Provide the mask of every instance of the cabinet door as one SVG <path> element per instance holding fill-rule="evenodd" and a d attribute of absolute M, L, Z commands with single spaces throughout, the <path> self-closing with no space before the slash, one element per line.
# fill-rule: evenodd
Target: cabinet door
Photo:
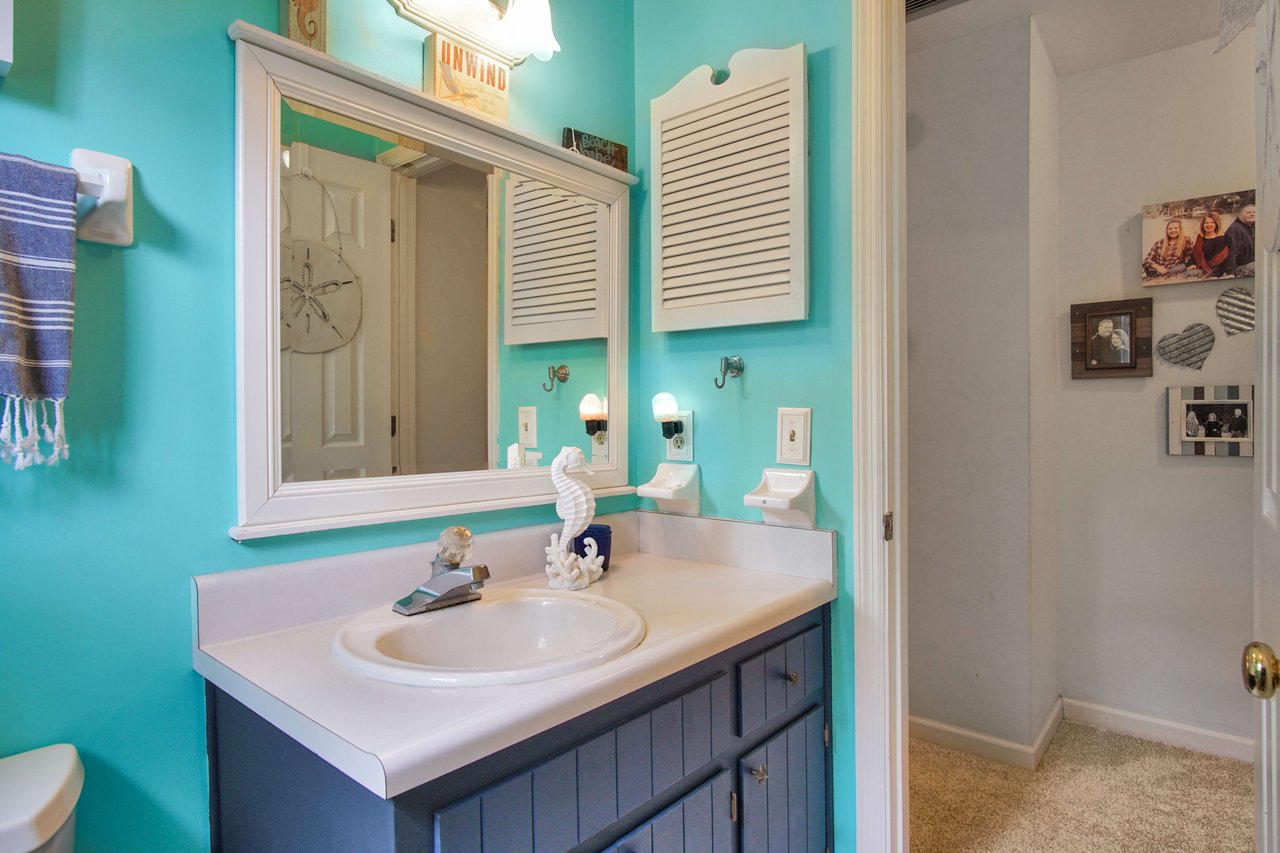
<path fill-rule="evenodd" d="M 815 627 L 739 664 L 739 719 L 738 734 L 744 737 L 778 719 L 822 691 L 825 663 L 822 627 Z"/>
<path fill-rule="evenodd" d="M 610 826 L 699 771 L 731 746 L 732 690 L 729 676 L 721 676 L 527 771 L 435 813 L 436 853 L 562 853 L 608 830 Z M 682 814 L 679 827 L 702 825 L 693 813 Z M 693 845 L 688 850 L 706 853 L 714 848 Z M 672 817 L 657 830 L 670 831 Z M 723 802 L 726 816 L 729 796 L 727 787 Z"/>
<path fill-rule="evenodd" d="M 733 853 L 736 849 L 733 829 L 732 798 L 732 779 L 729 771 L 724 771 L 691 793 L 608 849 L 606 853 Z"/>
<path fill-rule="evenodd" d="M 823 853 L 827 845 L 826 798 L 826 762 L 824 736 L 824 710 L 819 707 L 797 721 L 741 760 L 739 769 L 741 796 L 742 850 L 746 853 Z"/>

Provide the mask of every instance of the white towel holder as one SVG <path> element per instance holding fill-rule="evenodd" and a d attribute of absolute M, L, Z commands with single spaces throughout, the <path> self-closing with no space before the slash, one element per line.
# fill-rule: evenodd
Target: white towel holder
<path fill-rule="evenodd" d="M 765 523 L 793 527 L 814 528 L 816 523 L 816 505 L 815 472 L 809 469 L 790 469 L 766 468 L 756 489 L 744 496 L 744 506 L 761 509 Z"/>
<path fill-rule="evenodd" d="M 128 159 L 84 149 L 74 149 L 71 153 L 71 165 L 79 174 L 76 194 L 93 197 L 96 203 L 81 218 L 77 233 L 78 239 L 119 246 L 130 246 L 134 241 L 132 165 Z"/>
<path fill-rule="evenodd" d="M 688 515 L 698 515 L 700 511 L 700 492 L 699 467 L 695 464 L 682 464 L 660 463 L 652 480 L 638 487 L 636 492 L 637 496 L 654 500 L 660 512 Z"/>

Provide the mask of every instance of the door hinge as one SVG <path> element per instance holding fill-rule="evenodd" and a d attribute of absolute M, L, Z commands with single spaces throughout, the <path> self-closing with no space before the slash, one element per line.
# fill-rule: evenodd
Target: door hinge
<path fill-rule="evenodd" d="M 391 419 L 391 437 L 396 437 L 397 433 L 397 416 L 392 414 Z"/>
<path fill-rule="evenodd" d="M 730 792 L 730 822 L 735 824 L 738 820 L 738 800 L 736 792 Z"/>
<path fill-rule="evenodd" d="M 884 514 L 883 519 L 883 537 L 885 542 L 894 540 L 894 513 L 891 511 Z"/>
<path fill-rule="evenodd" d="M 824 724 L 823 731 L 823 737 L 824 745 L 829 747 L 831 745 L 831 741 L 830 724 Z"/>
<path fill-rule="evenodd" d="M 397 242 L 397 224 L 394 218 L 391 221 L 391 242 L 393 243 Z"/>

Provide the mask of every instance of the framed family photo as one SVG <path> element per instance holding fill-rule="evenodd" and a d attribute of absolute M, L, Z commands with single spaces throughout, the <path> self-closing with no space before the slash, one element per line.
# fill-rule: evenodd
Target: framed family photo
<path fill-rule="evenodd" d="M 1255 189 L 1144 206 L 1143 212 L 1143 244 L 1142 281 L 1144 287 L 1253 277 L 1255 273 L 1254 236 L 1257 213 Z"/>
<path fill-rule="evenodd" d="M 1152 350 L 1153 299 L 1139 299 L 1077 304 L 1070 307 L 1072 379 L 1116 377 L 1149 377 L 1153 375 Z"/>
<path fill-rule="evenodd" d="M 1238 456 L 1251 457 L 1253 453 L 1254 418 L 1252 385 L 1229 385 L 1225 386 L 1188 386 L 1168 388 L 1168 455 Z"/>

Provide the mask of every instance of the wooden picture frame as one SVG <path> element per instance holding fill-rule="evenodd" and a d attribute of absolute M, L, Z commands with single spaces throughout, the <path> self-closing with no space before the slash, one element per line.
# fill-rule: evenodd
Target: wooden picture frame
<path fill-rule="evenodd" d="M 1070 338 L 1072 379 L 1081 379 L 1153 376 L 1153 298 L 1136 299 L 1074 304 L 1070 312 L 1071 334 Z"/>
<path fill-rule="evenodd" d="M 1215 386 L 1174 386 L 1167 389 L 1168 421 L 1168 435 L 1167 454 L 1172 455 L 1186 455 L 1232 457 L 1253 457 L 1255 412 L 1253 385 L 1219 385 Z M 1214 417 L 1217 426 L 1210 426 L 1209 415 Z"/>

